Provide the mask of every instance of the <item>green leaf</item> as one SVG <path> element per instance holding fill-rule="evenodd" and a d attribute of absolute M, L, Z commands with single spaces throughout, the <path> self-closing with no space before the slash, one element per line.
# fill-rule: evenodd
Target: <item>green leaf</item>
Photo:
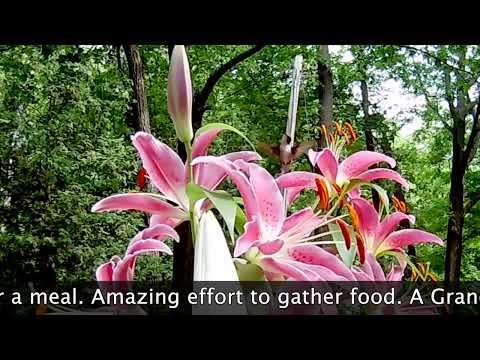
<path fill-rule="evenodd" d="M 236 219 L 237 209 L 238 205 L 233 200 L 231 195 L 225 192 L 214 192 L 202 189 L 205 194 L 213 204 L 220 213 L 225 221 L 231 238 L 233 243 L 234 239 L 235 217 Z"/>
<path fill-rule="evenodd" d="M 240 205 L 244 205 L 243 199 L 240 197 L 238 197 L 234 196 L 233 199 L 236 203 Z"/>
<path fill-rule="evenodd" d="M 189 183 L 187 186 L 187 194 L 192 203 L 205 198 L 208 198 L 219 212 L 225 221 L 233 244 L 234 240 L 234 232 L 235 228 L 242 229 L 238 232 L 243 232 L 243 225 L 246 221 L 244 213 L 231 195 L 227 192 L 222 190 L 214 191 L 209 191 L 193 183 Z"/>
<path fill-rule="evenodd" d="M 235 261 L 235 266 L 236 266 L 239 279 L 239 281 L 265 281 L 265 278 L 263 270 L 257 265 L 255 264 L 243 264 L 238 261 Z"/>
<path fill-rule="evenodd" d="M 188 198 L 194 203 L 199 200 L 207 197 L 207 196 L 204 191 L 201 187 L 193 183 L 189 183 L 187 186 L 187 190 L 186 190 Z"/>
<path fill-rule="evenodd" d="M 215 128 L 219 128 L 224 130 L 228 130 L 233 132 L 241 136 L 249 145 L 254 150 L 252 151 L 256 151 L 255 147 L 251 142 L 246 135 L 245 135 L 240 131 L 232 126 L 226 124 L 220 123 L 210 123 L 206 125 L 205 125 L 196 131 L 195 137 L 197 137 L 201 134 L 207 131 Z"/>
<path fill-rule="evenodd" d="M 242 234 L 244 231 L 244 226 L 247 221 L 245 214 L 241 208 L 241 207 L 237 205 L 236 211 L 235 226 L 237 233 Z"/>
<path fill-rule="evenodd" d="M 351 267 L 355 258 L 356 252 L 356 245 L 353 240 L 349 251 L 346 247 L 344 239 L 339 227 L 336 223 L 329 223 L 328 225 L 329 231 L 333 232 L 332 235 L 333 240 L 336 242 L 335 245 L 342 261 L 346 266 Z M 353 231 L 349 225 L 351 240 L 355 238 Z"/>

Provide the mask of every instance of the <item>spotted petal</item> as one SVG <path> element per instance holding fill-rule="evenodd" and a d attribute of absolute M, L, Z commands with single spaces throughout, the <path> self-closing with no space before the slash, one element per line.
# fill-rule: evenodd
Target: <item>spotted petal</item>
<path fill-rule="evenodd" d="M 183 218 L 186 216 L 184 211 L 178 208 L 173 206 L 157 197 L 151 194 L 145 193 L 128 193 L 124 194 L 119 194 L 108 197 L 96 203 L 92 208 L 92 212 L 103 212 L 116 211 L 135 210 L 145 212 L 151 214 L 157 214 L 164 217 L 179 218 Z"/>
<path fill-rule="evenodd" d="M 265 240 L 274 240 L 281 230 L 285 217 L 285 209 L 283 205 L 283 197 L 273 177 L 263 168 L 255 164 L 250 164 L 250 180 L 256 201 L 258 210 L 259 222 L 262 232 L 268 234 L 269 238 Z"/>
<path fill-rule="evenodd" d="M 372 204 L 368 201 L 362 198 L 355 198 L 351 200 L 351 202 L 358 217 L 358 222 L 359 232 L 367 242 L 368 247 L 374 245 L 370 243 L 369 244 L 369 240 L 374 238 L 377 228 L 379 224 L 379 216 L 376 210 Z"/>
<path fill-rule="evenodd" d="M 319 152 L 316 152 L 310 149 L 308 153 L 309 158 L 313 165 L 316 165 L 328 181 L 332 184 L 336 183 L 337 174 L 339 170 L 338 160 L 330 149 L 326 148 Z"/>
<path fill-rule="evenodd" d="M 410 188 L 408 182 L 397 172 L 393 170 L 389 169 L 383 169 L 380 168 L 368 170 L 355 177 L 356 179 L 368 182 L 375 180 L 392 180 L 402 185 L 406 189 Z"/>
<path fill-rule="evenodd" d="M 185 166 L 177 153 L 161 142 L 156 139 L 151 135 L 143 132 L 138 132 L 132 137 L 132 141 L 139 153 L 142 160 L 143 165 L 155 187 L 159 189 L 168 199 L 173 201 L 180 205 L 185 209 L 189 208 L 185 185 Z"/>
<path fill-rule="evenodd" d="M 394 249 L 400 249 L 407 246 L 412 245 L 423 243 L 435 243 L 443 246 L 443 241 L 435 235 L 421 230 L 413 229 L 406 229 L 391 233 L 382 243 L 377 251 L 381 252 Z"/>
<path fill-rule="evenodd" d="M 366 171 L 367 171 L 370 166 L 377 164 L 381 162 L 387 162 L 392 168 L 395 167 L 396 163 L 394 159 L 390 157 L 380 153 L 369 151 L 359 151 L 346 158 L 343 162 L 341 162 L 338 168 L 338 176 L 339 180 L 344 180 L 356 177 Z"/>

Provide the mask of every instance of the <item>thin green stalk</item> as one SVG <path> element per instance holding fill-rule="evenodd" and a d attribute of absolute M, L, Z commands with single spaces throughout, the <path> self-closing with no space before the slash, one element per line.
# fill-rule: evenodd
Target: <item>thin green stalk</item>
<path fill-rule="evenodd" d="M 187 166 L 186 166 L 188 173 L 188 182 L 192 182 L 194 181 L 193 174 L 193 168 L 191 164 L 192 160 L 192 147 L 189 141 L 185 145 L 187 156 Z M 196 230 L 194 210 L 194 203 L 189 198 L 189 212 L 190 224 L 192 239 L 193 244 L 195 245 Z"/>

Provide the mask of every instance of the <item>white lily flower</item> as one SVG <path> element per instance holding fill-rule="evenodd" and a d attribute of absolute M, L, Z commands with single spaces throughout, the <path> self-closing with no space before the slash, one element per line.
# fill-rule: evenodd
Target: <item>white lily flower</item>
<path fill-rule="evenodd" d="M 228 247 L 227 242 L 222 229 L 220 225 L 212 212 L 209 211 L 201 215 L 195 246 L 194 267 L 194 281 L 239 281 L 238 275 Z"/>

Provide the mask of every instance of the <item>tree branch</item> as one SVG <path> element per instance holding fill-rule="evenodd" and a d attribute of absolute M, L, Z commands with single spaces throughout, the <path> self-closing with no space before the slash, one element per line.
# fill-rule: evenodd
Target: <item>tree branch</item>
<path fill-rule="evenodd" d="M 479 93 L 476 110 L 474 114 L 473 119 L 472 129 L 470 133 L 469 139 L 465 150 L 464 157 L 464 168 L 465 170 L 473 159 L 477 150 L 480 139 L 480 123 L 479 119 L 480 115 L 480 91 Z"/>
<path fill-rule="evenodd" d="M 446 61 L 442 59 L 428 51 L 423 49 L 419 49 L 412 46 L 404 45 L 394 45 L 400 48 L 408 49 L 416 52 L 424 54 L 426 56 L 431 58 L 455 71 L 459 71 L 469 75 L 471 77 L 471 81 L 472 81 L 471 85 L 476 84 L 474 83 L 480 84 L 477 80 L 479 76 L 467 70 L 463 69 L 461 69 L 455 66 L 450 64 Z"/>
<path fill-rule="evenodd" d="M 423 94 L 424 95 L 427 103 L 427 107 L 429 107 L 433 109 L 437 108 L 437 111 L 436 111 L 438 114 L 438 106 L 434 106 L 430 95 L 429 95 L 427 90 L 425 88 Z M 439 115 L 439 120 L 442 122 L 443 126 L 453 134 L 453 130 L 450 124 L 449 124 Z"/>
<path fill-rule="evenodd" d="M 231 70 L 237 65 L 249 57 L 260 51 L 265 45 L 257 45 L 239 54 L 221 66 L 210 75 L 201 91 L 194 95 L 194 104 L 199 110 L 204 108 L 209 97 L 214 88 L 214 87 L 221 78 L 224 75 Z"/>
<path fill-rule="evenodd" d="M 455 108 L 453 97 L 451 91 L 451 79 L 449 70 L 445 69 L 444 72 L 444 77 L 445 95 L 449 108 L 450 113 L 454 122 L 453 126 L 455 126 L 455 122 L 457 117 L 456 106 Z"/>
<path fill-rule="evenodd" d="M 465 204 L 465 214 L 468 214 L 473 208 L 480 200 L 480 192 L 476 192 L 472 197 L 469 197 Z"/>

